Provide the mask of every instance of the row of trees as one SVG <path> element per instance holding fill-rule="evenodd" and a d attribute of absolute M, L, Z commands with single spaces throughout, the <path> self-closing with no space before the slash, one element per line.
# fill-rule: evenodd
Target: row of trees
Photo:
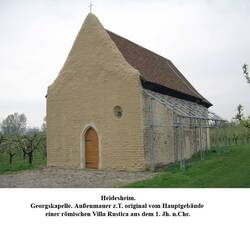
<path fill-rule="evenodd" d="M 236 121 L 241 125 L 247 128 L 250 128 L 250 116 L 246 117 L 244 115 L 244 109 L 242 105 L 240 105 L 242 104 L 238 105 L 237 110 L 237 112 L 234 118 L 232 119 Z"/>
<path fill-rule="evenodd" d="M 46 122 L 43 123 L 42 129 L 34 128 L 27 128 L 27 117 L 23 114 L 13 113 L 15 114 L 8 115 L 6 119 L 4 119 L 0 125 L 0 153 L 8 154 L 9 158 L 9 163 L 12 164 L 14 158 L 17 153 L 21 153 L 24 160 L 28 160 L 29 164 L 32 164 L 35 152 L 39 150 L 42 151 L 43 159 L 45 159 L 47 155 L 46 150 Z"/>
<path fill-rule="evenodd" d="M 240 103 L 237 107 L 237 110 L 236 115 L 235 115 L 230 123 L 229 127 L 231 135 L 229 135 L 229 145 L 232 141 L 233 144 L 238 144 L 238 141 L 245 142 L 249 143 L 250 139 L 250 116 L 245 116 L 244 113 L 244 108 Z M 249 84 L 250 82 L 250 78 L 247 64 L 244 64 L 242 67 L 243 71 L 243 75 L 246 79 Z"/>
<path fill-rule="evenodd" d="M 240 103 L 237 108 L 237 112 L 234 118 L 233 117 L 233 121 L 235 120 L 237 123 L 244 127 L 248 129 L 250 129 L 250 116 L 246 117 L 245 115 L 244 117 L 244 109 L 242 105 Z M 243 64 L 242 68 L 243 70 L 243 74 L 249 84 L 250 84 L 250 78 L 249 73 L 248 66 L 247 64 Z"/>

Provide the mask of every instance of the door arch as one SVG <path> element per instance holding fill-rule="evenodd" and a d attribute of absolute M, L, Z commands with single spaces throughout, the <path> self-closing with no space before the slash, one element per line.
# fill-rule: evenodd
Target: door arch
<path fill-rule="evenodd" d="M 90 127 L 91 128 L 88 128 L 84 136 L 85 146 L 85 167 L 87 168 L 98 169 L 99 159 L 99 149 L 98 147 L 99 143 L 97 134 L 94 128 Z"/>

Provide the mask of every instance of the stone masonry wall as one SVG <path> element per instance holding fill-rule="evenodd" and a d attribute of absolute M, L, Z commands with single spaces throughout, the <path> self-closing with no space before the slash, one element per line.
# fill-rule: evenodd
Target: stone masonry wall
<path fill-rule="evenodd" d="M 174 126 L 174 112 L 170 109 L 160 103 L 158 100 L 154 99 L 150 101 L 150 97 L 147 92 L 153 95 L 157 95 L 158 98 L 163 98 L 180 105 L 184 103 L 191 106 L 196 108 L 200 112 L 207 113 L 207 109 L 204 107 L 189 101 L 187 101 L 150 91 L 146 91 L 143 96 L 144 100 L 144 106 L 143 110 L 144 114 L 144 139 L 145 143 L 144 146 L 146 161 L 147 168 L 151 167 L 150 166 L 151 158 L 150 154 L 150 150 L 153 149 L 155 159 L 155 163 L 156 167 L 175 162 L 180 159 L 177 153 L 177 144 L 180 144 L 181 140 L 178 130 Z M 194 153 L 204 150 L 209 147 L 209 132 L 207 128 L 196 128 L 190 127 L 194 120 L 184 119 L 186 127 L 183 129 L 184 157 L 186 159 L 190 159 Z M 150 126 L 151 124 L 150 117 L 153 117 L 153 140 Z M 150 114 L 150 107 L 153 107 L 152 113 L 154 114 Z M 201 124 L 204 125 L 205 121 L 201 122 Z M 177 121 L 181 121 L 178 118 Z"/>

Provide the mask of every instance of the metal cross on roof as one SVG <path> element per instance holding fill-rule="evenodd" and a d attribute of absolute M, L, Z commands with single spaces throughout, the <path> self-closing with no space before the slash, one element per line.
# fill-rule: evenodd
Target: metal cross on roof
<path fill-rule="evenodd" d="M 94 6 L 91 1 L 89 6 L 88 6 L 90 9 L 90 13 L 92 13 L 92 7 Z"/>

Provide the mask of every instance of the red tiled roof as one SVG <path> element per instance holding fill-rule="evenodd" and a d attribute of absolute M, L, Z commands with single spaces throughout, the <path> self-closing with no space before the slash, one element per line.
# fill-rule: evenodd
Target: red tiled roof
<path fill-rule="evenodd" d="M 135 68 L 140 72 L 143 79 L 148 82 L 153 83 L 186 95 L 196 98 L 208 107 L 213 105 L 208 101 L 201 95 L 197 91 L 188 81 L 179 70 L 175 67 L 171 61 L 157 54 L 134 43 L 112 32 L 107 30 L 109 35 L 116 45 L 128 63 Z"/>

